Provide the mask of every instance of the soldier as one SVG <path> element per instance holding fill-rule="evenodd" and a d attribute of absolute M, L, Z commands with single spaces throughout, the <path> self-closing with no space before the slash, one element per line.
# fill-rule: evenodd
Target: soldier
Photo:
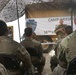
<path fill-rule="evenodd" d="M 74 32 L 62 40 L 60 44 L 59 43 L 58 52 L 58 56 L 57 56 L 60 62 L 60 66 L 64 68 L 67 68 L 70 61 L 74 59 L 75 57 L 76 59 L 76 29 Z"/>
<path fill-rule="evenodd" d="M 55 66 L 56 67 L 53 72 L 54 74 L 55 75 L 63 75 L 63 74 L 66 69 L 62 67 L 59 65 L 57 67 Z M 66 36 L 70 35 L 73 31 L 72 26 L 67 25 L 65 28 L 65 34 Z M 56 56 L 58 52 L 57 51 L 59 45 L 62 40 L 63 39 L 59 40 L 55 48 L 55 50 Z M 55 61 L 56 64 L 56 60 L 57 60 L 56 58 L 54 59 Z M 59 64 L 61 64 L 62 65 L 60 61 L 59 60 Z M 65 57 L 61 58 L 61 59 L 65 59 L 63 58 Z M 52 62 L 54 62 L 53 60 Z M 64 62 L 63 61 L 63 63 L 64 63 Z"/>
<path fill-rule="evenodd" d="M 64 30 L 65 30 L 64 35 L 65 33 L 65 37 L 69 35 L 73 32 L 72 26 L 67 25 Z M 57 56 L 57 49 L 59 44 L 62 40 L 63 38 L 59 40 L 58 41 L 56 45 L 54 51 L 55 49 L 55 53 Z"/>
<path fill-rule="evenodd" d="M 37 66 L 38 70 L 38 73 L 41 75 L 41 74 L 43 70 L 43 68 L 45 64 L 45 59 L 43 55 L 43 50 L 41 46 L 41 43 L 40 42 L 35 40 L 36 39 L 32 39 L 32 35 L 33 33 L 32 28 L 28 27 L 27 29 L 26 27 L 24 33 L 25 37 L 25 41 L 24 39 L 21 43 L 26 49 L 28 47 L 35 48 L 38 54 L 39 55 L 36 55 L 40 57 L 35 59 L 31 58 L 31 60 L 34 60 L 34 62 L 32 61 L 34 63 L 38 63 L 38 68 Z M 38 59 L 40 62 L 37 62 Z"/>
<path fill-rule="evenodd" d="M 31 59 L 30 59 L 30 56 L 26 49 L 21 45 L 15 41 L 12 40 L 13 40 L 8 38 L 8 29 L 7 29 L 7 26 L 5 22 L 0 20 L 0 56 L 2 55 L 10 55 L 11 56 L 11 55 L 17 56 L 15 58 L 21 60 L 24 66 L 23 67 L 25 71 L 27 70 L 30 73 L 30 75 L 34 75 L 33 67 L 32 67 Z M 7 69 L 8 75 L 22 75 L 21 72 L 20 72 L 21 70 L 18 69 L 13 69 L 11 68 L 11 69 Z M 8 64 L 9 67 L 11 67 L 9 65 L 12 63 Z M 6 59 L 6 61 L 9 62 L 7 61 L 8 59 Z M 1 57 L 0 58 L 1 59 Z M 4 63 L 4 62 L 3 62 Z M 6 63 L 5 64 L 6 64 Z M 13 65 L 13 64 L 12 64 Z M 7 66 L 7 65 L 6 65 Z"/>
<path fill-rule="evenodd" d="M 59 25 L 55 28 L 55 32 L 57 35 L 59 40 L 60 39 L 65 37 L 65 30 L 66 24 L 63 24 L 63 20 L 61 18 L 59 21 L 60 25 Z"/>

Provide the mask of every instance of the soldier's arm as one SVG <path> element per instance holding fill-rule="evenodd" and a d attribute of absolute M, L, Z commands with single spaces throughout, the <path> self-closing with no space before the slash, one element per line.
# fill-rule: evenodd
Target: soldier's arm
<path fill-rule="evenodd" d="M 57 43 L 54 48 L 55 54 L 57 57 L 57 51 L 59 44 L 61 41 L 60 39 L 58 42 L 57 40 Z"/>
<path fill-rule="evenodd" d="M 57 50 L 57 58 L 59 59 L 61 54 L 64 50 L 64 48 L 62 44 L 60 43 Z"/>
<path fill-rule="evenodd" d="M 5 67 L 5 66 L 0 63 L 0 75 L 8 75 L 8 73 Z"/>
<path fill-rule="evenodd" d="M 58 32 L 66 33 L 64 31 L 64 28 L 60 28 L 60 25 L 56 27 L 55 30 L 56 35 Z"/>
<path fill-rule="evenodd" d="M 60 31 L 58 30 L 59 28 L 59 26 L 57 26 L 54 31 L 56 34 Z"/>
<path fill-rule="evenodd" d="M 57 58 L 58 56 L 59 64 L 60 66 L 64 68 L 68 67 L 67 66 L 67 64 L 65 52 L 66 48 L 62 45 L 60 44 L 58 48 L 58 52 L 57 50 L 58 53 Z"/>
<path fill-rule="evenodd" d="M 41 44 L 40 44 L 38 48 L 38 54 L 40 58 L 43 56 L 43 50 Z"/>

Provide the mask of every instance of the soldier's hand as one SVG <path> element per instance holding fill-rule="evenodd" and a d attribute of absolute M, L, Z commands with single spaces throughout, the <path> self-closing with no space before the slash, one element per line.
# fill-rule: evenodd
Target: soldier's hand
<path fill-rule="evenodd" d="M 64 31 L 62 27 L 61 29 L 58 30 L 62 32 Z"/>

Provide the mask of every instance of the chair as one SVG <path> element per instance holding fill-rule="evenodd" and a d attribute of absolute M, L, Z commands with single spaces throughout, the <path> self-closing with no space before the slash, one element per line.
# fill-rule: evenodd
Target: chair
<path fill-rule="evenodd" d="M 33 64 L 35 68 L 35 72 L 36 70 L 38 73 L 38 68 L 40 63 L 40 59 L 41 60 L 38 54 L 38 52 L 35 48 L 27 47 L 26 49 L 30 55 L 31 57 L 32 64 Z"/>
<path fill-rule="evenodd" d="M 35 48 L 29 47 L 26 48 L 26 49 L 31 56 L 38 57 L 39 58 L 38 52 Z"/>

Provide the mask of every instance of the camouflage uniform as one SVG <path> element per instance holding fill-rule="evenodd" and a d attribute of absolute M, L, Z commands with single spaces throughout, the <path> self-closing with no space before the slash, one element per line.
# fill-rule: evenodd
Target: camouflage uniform
<path fill-rule="evenodd" d="M 32 69 L 32 64 L 30 59 L 30 55 L 29 54 L 23 46 L 16 42 L 12 40 L 5 36 L 0 36 L 0 54 L 4 54 L 11 55 L 11 54 L 17 56 L 17 58 L 18 58 L 22 61 L 24 66 L 24 70 L 28 70 L 30 73 L 30 75 L 34 75 L 34 73 Z M 11 75 L 21 75 L 20 72 L 21 71 L 16 70 L 12 70 L 8 69 L 8 74 Z"/>
<path fill-rule="evenodd" d="M 55 54 L 57 57 L 57 49 L 59 45 L 63 38 L 61 38 L 61 39 L 57 41 L 57 43 L 54 48 Z"/>
<path fill-rule="evenodd" d="M 65 36 L 64 32 L 62 32 L 58 30 L 61 29 L 64 31 L 65 31 L 65 29 L 66 25 L 64 23 L 63 25 L 59 25 L 55 28 L 55 32 L 58 36 L 58 39 L 64 38 Z"/>
<path fill-rule="evenodd" d="M 42 69 L 45 64 L 45 58 L 43 56 L 43 50 L 41 45 L 40 42 L 35 40 L 28 37 L 26 37 L 25 40 L 24 39 L 21 43 L 25 48 L 29 47 L 34 48 L 37 50 L 38 54 L 38 55 L 40 58 L 40 59 L 32 57 L 31 58 L 31 59 L 33 63 L 37 63 L 37 61 L 41 60 L 40 67 L 39 68 L 39 72 L 41 68 Z"/>
<path fill-rule="evenodd" d="M 67 64 L 73 59 L 76 58 L 76 31 L 74 31 L 74 32 L 62 40 L 58 48 L 58 57 L 61 61 L 61 62 L 64 66 L 64 63 L 68 63 Z"/>
<path fill-rule="evenodd" d="M 59 64 L 53 71 L 53 75 L 64 75 L 66 70 L 67 69 L 62 68 Z"/>
<path fill-rule="evenodd" d="M 56 60 L 58 61 L 57 66 L 56 65 L 53 71 L 53 75 L 64 75 L 64 74 L 66 70 L 66 69 L 61 67 L 59 64 L 59 63 L 58 59 L 55 58 L 54 61 L 51 61 L 56 63 Z M 55 49 L 55 54 L 57 58 L 58 53 L 57 55 L 58 51 L 57 50 L 59 45 L 63 38 L 59 40 L 58 41 L 56 45 L 54 51 Z"/>
<path fill-rule="evenodd" d="M 6 68 L 0 63 L 0 75 L 8 75 Z"/>

